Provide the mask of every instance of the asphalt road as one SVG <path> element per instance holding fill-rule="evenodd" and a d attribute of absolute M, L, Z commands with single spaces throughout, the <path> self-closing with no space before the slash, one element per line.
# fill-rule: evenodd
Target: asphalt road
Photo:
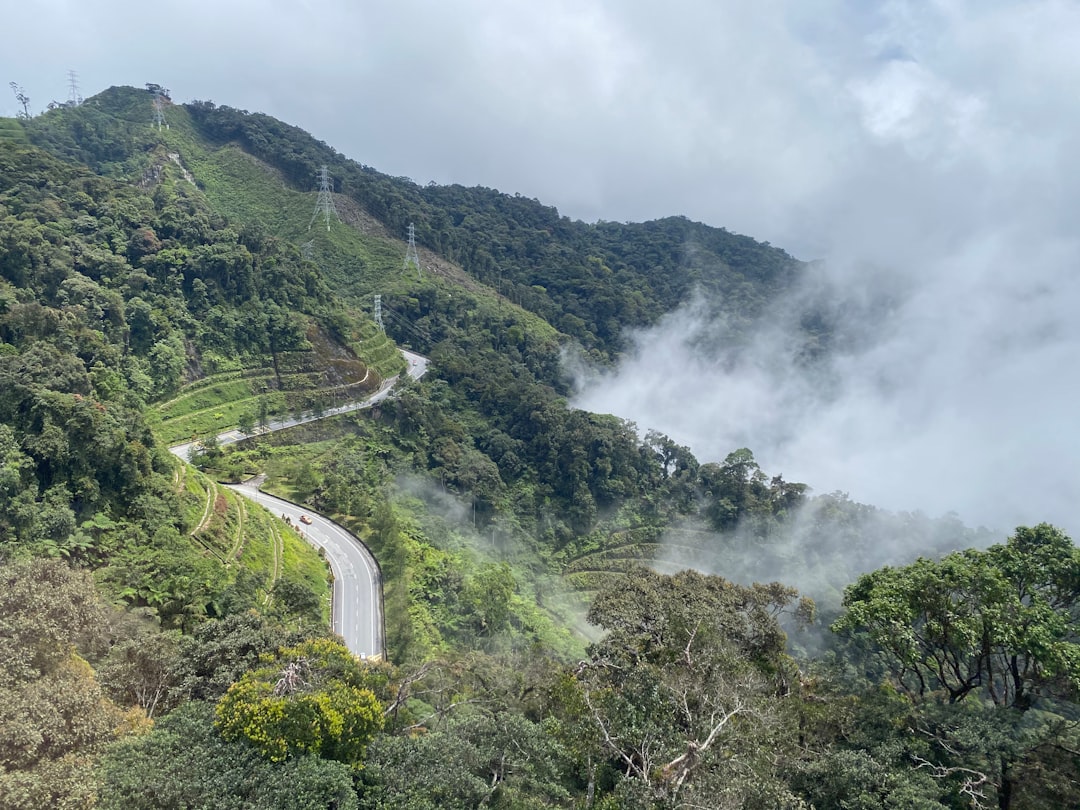
<path fill-rule="evenodd" d="M 258 503 L 279 517 L 286 516 L 307 542 L 325 551 L 334 575 L 332 621 L 333 630 L 341 635 L 350 650 L 363 657 L 381 656 L 384 652 L 381 575 L 377 564 L 369 549 L 355 536 L 333 522 L 303 507 L 259 491 L 263 475 L 239 485 L 230 485 L 231 489 Z M 301 523 L 301 516 L 309 517 L 311 524 Z"/>
<path fill-rule="evenodd" d="M 260 476 L 242 484 L 229 486 L 235 491 L 259 503 L 279 517 L 287 515 L 309 543 L 324 550 L 334 575 L 332 625 L 351 651 L 362 656 L 380 656 L 384 653 L 383 614 L 381 574 L 374 557 L 362 541 L 333 522 L 304 507 L 262 492 L 259 488 L 264 477 Z M 364 400 L 328 410 L 319 415 L 307 414 L 297 418 L 276 421 L 259 430 L 259 434 L 284 429 L 315 420 L 371 407 L 389 396 L 398 376 L 385 380 L 377 392 Z M 428 358 L 400 349 L 408 364 L 407 375 L 417 380 L 427 372 Z M 217 435 L 219 445 L 231 444 L 248 437 L 236 429 Z M 172 446 L 169 451 L 184 461 L 188 461 L 193 442 Z M 312 521 L 308 526 L 299 520 L 303 514 Z"/>
<path fill-rule="evenodd" d="M 231 444 L 250 437 L 280 430 L 341 414 L 369 408 L 387 398 L 400 375 L 396 375 L 384 381 L 377 392 L 362 400 L 326 410 L 319 414 L 309 413 L 296 417 L 271 421 L 265 426 L 258 427 L 250 434 L 234 429 L 218 434 L 216 438 L 219 446 Z M 426 373 L 429 361 L 423 356 L 403 350 L 399 350 L 409 364 L 406 374 L 414 379 L 418 379 Z M 185 461 L 189 461 L 191 449 L 197 442 L 188 442 L 170 447 L 170 452 Z"/>

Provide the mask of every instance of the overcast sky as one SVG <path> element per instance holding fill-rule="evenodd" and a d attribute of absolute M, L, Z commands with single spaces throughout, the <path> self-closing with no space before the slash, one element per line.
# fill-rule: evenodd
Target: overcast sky
<path fill-rule="evenodd" d="M 21 83 L 36 110 L 67 96 L 67 69 L 74 68 L 85 96 L 114 84 L 162 83 L 178 101 L 201 99 L 274 115 L 302 127 L 364 164 L 416 180 L 486 185 L 536 198 L 577 219 L 642 220 L 676 213 L 772 242 L 805 259 L 824 259 L 822 282 L 853 298 L 851 313 L 879 282 L 897 290 L 896 307 L 874 324 L 880 339 L 864 351 L 839 358 L 832 372 L 841 382 L 827 397 L 792 369 L 763 362 L 725 371 L 684 348 L 697 326 L 691 311 L 646 336 L 621 375 L 585 392 L 582 402 L 670 432 L 708 460 L 748 443 L 768 470 L 885 506 L 959 512 L 964 519 L 1004 527 L 1047 518 L 1080 533 L 1080 434 L 1075 416 L 1080 373 L 1076 239 L 1080 6 L 1072 2 L 806 0 L 541 2 L 299 0 L 143 2 L 35 0 L 4 11 L 3 80 Z M 636 369 L 661 363 L 673 377 L 672 389 L 638 390 Z M 15 97 L 4 88 L 0 113 L 15 113 Z M 778 336 L 761 335 L 762 358 Z"/>

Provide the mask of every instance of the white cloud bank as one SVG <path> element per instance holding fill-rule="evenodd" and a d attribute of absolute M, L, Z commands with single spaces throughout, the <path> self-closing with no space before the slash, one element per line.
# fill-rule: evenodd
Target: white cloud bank
<path fill-rule="evenodd" d="M 38 108 L 66 94 L 66 69 L 78 69 L 85 94 L 112 84 L 164 83 L 180 101 L 198 98 L 269 113 L 304 127 L 349 156 L 389 173 L 522 192 L 586 220 L 639 220 L 677 213 L 782 245 L 802 258 L 825 258 L 828 284 L 852 301 L 875 296 L 882 281 L 896 290 L 895 307 L 872 322 L 876 343 L 836 359 L 831 392 L 764 356 L 733 373 L 687 353 L 684 343 L 693 323 L 675 320 L 668 330 L 644 335 L 625 373 L 583 393 L 581 403 L 669 431 L 707 458 L 749 444 L 767 469 L 886 506 L 958 511 L 965 519 L 1002 525 L 1048 519 L 1080 533 L 1077 427 L 1077 247 L 1080 6 L 1066 0 L 767 0 L 756 2 L 601 0 L 595 3 L 457 0 L 395 3 L 165 0 L 18 3 L 5 14 L 4 81 L 20 81 Z M 669 389 L 635 391 L 634 363 L 673 370 Z M 14 96 L 0 102 L 0 114 L 15 112 Z"/>
<path fill-rule="evenodd" d="M 848 145 L 846 161 L 802 203 L 811 210 L 825 263 L 808 271 L 810 287 L 828 288 L 848 329 L 871 339 L 834 358 L 826 375 L 812 375 L 780 359 L 777 323 L 763 329 L 750 356 L 732 366 L 702 357 L 689 347 L 696 333 L 709 326 L 693 308 L 638 336 L 630 357 L 616 373 L 585 385 L 575 404 L 594 410 L 614 412 L 669 433 L 707 459 L 720 459 L 733 448 L 750 446 L 766 470 L 878 505 L 940 514 L 955 509 L 963 519 L 1006 531 L 1018 524 L 1047 520 L 1080 532 L 1080 242 L 1075 220 L 1078 201 L 1076 136 L 1080 112 L 1071 86 L 1080 74 L 1080 56 L 1070 44 L 1080 32 L 1080 8 L 1065 3 L 882 4 L 882 19 L 865 37 L 893 55 L 834 78 L 834 91 L 857 116 L 836 122 Z M 858 303 L 888 285 L 896 291 L 892 308 L 869 312 Z M 669 382 L 659 390 L 646 387 L 659 367 Z"/>

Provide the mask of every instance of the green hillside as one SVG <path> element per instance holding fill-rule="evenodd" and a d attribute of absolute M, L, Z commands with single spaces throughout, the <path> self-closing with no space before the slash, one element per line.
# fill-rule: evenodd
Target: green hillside
<path fill-rule="evenodd" d="M 161 442 L 177 442 L 357 398 L 403 367 L 389 336 L 432 357 L 433 369 L 422 385 L 409 388 L 367 418 L 354 417 L 213 453 L 205 460 L 217 475 L 267 472 L 267 488 L 298 497 L 350 524 L 386 558 L 399 555 L 401 578 L 390 577 L 389 641 L 399 656 L 422 658 L 432 650 L 471 642 L 445 600 L 457 605 L 469 576 L 489 565 L 511 564 L 516 586 L 531 604 L 550 592 L 539 619 L 520 618 L 500 644 L 514 644 L 569 622 L 588 596 L 630 565 L 664 554 L 683 526 L 701 524 L 703 544 L 754 516 L 759 545 L 786 532 L 786 519 L 806 501 L 805 486 L 784 484 L 778 497 L 743 465 L 703 464 L 662 436 L 640 437 L 634 427 L 614 418 L 566 409 L 563 351 L 576 340 L 600 359 L 618 352 L 623 328 L 646 324 L 700 293 L 728 327 L 718 338 L 733 344 L 800 275 L 803 266 L 782 251 L 729 232 L 676 218 L 641 224 L 573 223 L 538 202 L 485 189 L 422 187 L 353 162 L 300 130 L 265 116 L 200 102 L 165 106 L 166 128 L 152 126 L 148 91 L 114 87 L 76 108 L 58 109 L 28 122 L 29 139 L 59 156 L 135 186 L 160 228 L 144 230 L 125 258 L 158 284 L 178 283 L 183 300 L 151 308 L 150 323 L 161 332 L 138 347 L 172 359 L 169 375 L 146 390 L 148 423 Z M 435 485 L 470 516 L 467 522 L 447 521 L 429 496 L 414 497 L 400 476 L 418 476 L 421 491 Z M 458 571 L 454 594 L 417 575 L 432 555 Z M 315 172 L 329 166 L 336 214 L 328 223 L 316 209 Z M 403 267 L 405 224 L 416 222 L 422 269 Z M 382 548 L 386 509 L 414 529 Z M 187 233 L 217 240 L 213 249 L 175 244 Z M 365 316 L 381 296 L 385 333 Z M 835 596 L 846 580 L 834 577 L 826 590 Z M 940 541 L 945 548 L 964 542 L 955 533 Z M 344 470 L 365 468 L 363 481 Z"/>
<path fill-rule="evenodd" d="M 616 417 L 568 408 L 567 355 L 614 362 L 627 335 L 698 297 L 719 325 L 709 339 L 733 350 L 803 277 L 806 266 L 768 244 L 676 216 L 648 223 L 574 223 L 538 201 L 482 188 L 420 186 L 353 161 L 292 125 L 209 102 L 175 105 L 156 89 L 115 88 L 24 121 L 0 120 L 0 723 L 0 807 L 586 808 L 1035 808 L 1080 806 L 1076 694 L 1080 694 L 1080 551 L 1053 526 L 1020 527 L 1007 541 L 948 518 L 885 512 L 762 470 L 748 447 L 712 460 Z M 328 634 L 330 570 L 297 532 L 224 485 L 259 473 L 266 489 L 329 516 L 361 537 L 380 561 L 388 661 L 359 660 Z M 266 433 L 250 429 L 263 421 L 360 399 L 406 368 L 398 345 L 425 353 L 432 363 L 422 380 L 403 379 L 377 407 Z M 826 307 L 792 314 L 805 340 L 791 349 L 808 363 L 830 351 Z M 329 167 L 336 217 L 315 217 L 320 167 Z M 404 267 L 408 224 L 415 225 L 421 268 Z M 187 466 L 166 449 L 194 437 L 202 440 Z M 211 437 L 238 426 L 252 436 L 223 448 Z M 798 578 L 816 602 L 785 584 Z M 751 582 L 763 570 L 779 581 Z"/>
<path fill-rule="evenodd" d="M 275 570 L 258 553 L 241 560 L 237 550 L 269 543 L 275 529 L 260 515 L 244 521 L 242 506 L 229 494 L 214 495 L 214 520 L 196 528 L 189 500 L 201 505 L 213 482 L 185 478 L 162 444 L 171 434 L 235 426 L 236 416 L 198 420 L 148 408 L 149 403 L 176 401 L 189 380 L 270 366 L 258 393 L 284 411 L 306 405 L 329 389 L 344 394 L 377 386 L 380 375 L 316 324 L 333 316 L 339 331 L 367 329 L 359 317 L 329 304 L 330 296 L 294 253 L 250 233 L 242 237 L 166 176 L 151 190 L 100 177 L 14 139 L 0 140 L 0 236 L 4 250 L 0 291 L 0 439 L 5 475 L 0 494 L 0 535 L 4 555 L 55 555 L 100 571 L 102 584 L 114 598 L 152 609 L 166 626 L 254 606 L 269 610 L 269 596 L 279 578 L 303 581 L 319 608 L 308 616 L 312 621 L 325 614 L 326 565 L 304 544 Z M 230 395 L 203 401 L 212 408 L 237 399 Z"/>
<path fill-rule="evenodd" d="M 509 299 L 540 316 L 588 348 L 608 357 L 622 349 L 622 330 L 650 324 L 700 289 L 722 313 L 732 316 L 735 330 L 760 316 L 767 301 L 798 278 L 802 265 L 784 252 L 743 236 L 676 217 L 643 224 L 576 223 L 537 201 L 482 188 L 420 186 L 407 179 L 390 177 L 346 158 L 300 130 L 265 116 L 199 102 L 189 106 L 193 121 L 206 138 L 221 145 L 234 144 L 275 170 L 275 178 L 299 191 L 311 192 L 319 166 L 328 165 L 337 192 L 353 203 L 344 205 L 345 221 L 366 229 L 403 237 L 410 222 L 415 224 L 417 242 Z M 332 278 L 346 274 L 366 290 L 367 272 L 358 272 L 334 250 L 324 257 Z M 230 200 L 231 209 L 255 213 L 251 205 Z M 311 213 L 297 211 L 290 222 L 309 223 Z M 271 219 L 279 215 L 268 209 L 261 213 Z"/>
<path fill-rule="evenodd" d="M 0 140 L 24 143 L 28 141 L 24 128 L 18 120 L 6 118 L 0 118 Z"/>

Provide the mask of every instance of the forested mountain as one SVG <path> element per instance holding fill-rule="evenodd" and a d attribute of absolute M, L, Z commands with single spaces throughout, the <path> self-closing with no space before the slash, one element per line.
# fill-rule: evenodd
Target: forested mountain
<path fill-rule="evenodd" d="M 574 346 L 601 363 L 618 357 L 629 329 L 650 324 L 697 295 L 726 327 L 716 338 L 736 345 L 808 268 L 770 245 L 678 217 L 641 224 L 573 222 L 537 201 L 481 188 L 422 186 L 351 161 L 292 125 L 207 102 L 175 106 L 158 89 L 113 88 L 85 102 L 0 126 L 0 692 L 0 807 L 679 807 L 843 808 L 1064 807 L 1080 803 L 1077 730 L 1079 553 L 1054 527 L 1021 528 L 1005 542 L 952 520 L 883 512 L 761 470 L 749 448 L 735 448 L 723 459 L 700 459 L 668 438 L 613 417 L 568 408 L 564 355 Z M 379 559 L 385 581 L 388 662 L 357 661 L 326 631 L 328 570 L 296 532 L 219 485 L 261 472 L 267 489 L 329 515 L 364 538 Z M 393 340 L 429 355 L 432 369 L 374 409 L 264 435 L 255 428 L 275 417 L 357 399 L 403 368 Z M 828 351 L 829 322 L 806 312 L 807 347 Z M 168 444 L 201 438 L 196 470 L 171 457 Z M 324 165 L 333 183 L 333 209 L 317 206 L 317 174 Z M 414 225 L 421 267 L 403 263 L 408 225 Z M 251 438 L 223 449 L 211 437 L 233 427 Z"/>

